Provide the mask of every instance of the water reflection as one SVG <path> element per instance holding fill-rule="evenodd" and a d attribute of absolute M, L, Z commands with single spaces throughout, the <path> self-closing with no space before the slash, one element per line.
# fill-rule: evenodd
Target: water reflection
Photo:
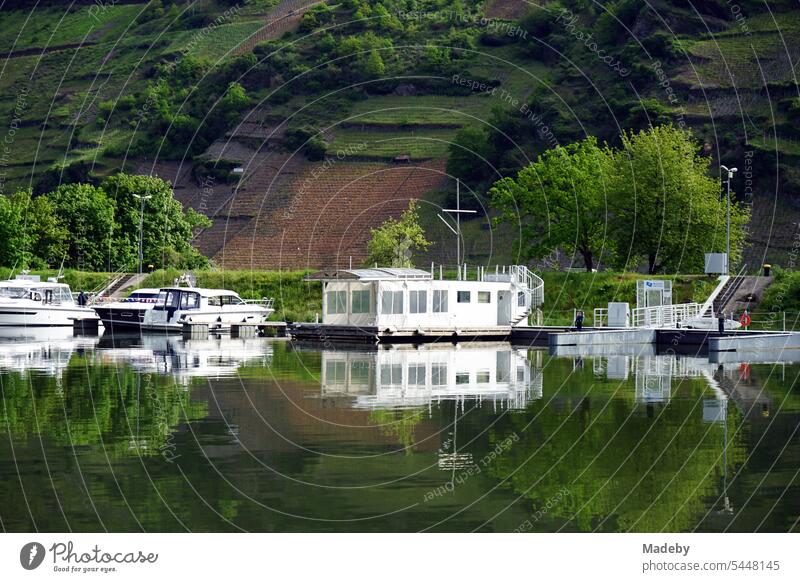
<path fill-rule="evenodd" d="M 259 338 L 249 338 L 211 337 L 203 339 L 185 339 L 177 335 L 149 334 L 140 337 L 116 338 L 104 337 L 100 344 L 100 359 L 105 363 L 131 366 L 137 372 L 170 375 L 183 386 L 188 386 L 191 380 L 195 378 L 215 379 L 236 375 L 240 368 L 247 365 L 264 367 L 269 366 L 272 354 L 272 344 Z"/>
<path fill-rule="evenodd" d="M 462 402 L 472 400 L 482 405 L 489 405 L 495 410 L 522 410 L 532 401 L 542 397 L 541 352 L 515 348 L 507 344 L 486 344 L 472 343 L 455 347 L 451 344 L 430 344 L 419 346 L 400 345 L 389 349 L 359 352 L 326 350 L 322 352 L 321 379 L 321 395 L 327 398 L 337 397 L 350 399 L 354 408 L 377 409 L 397 409 L 437 405 L 445 401 Z"/>
<path fill-rule="evenodd" d="M 800 464 L 798 366 L 713 362 L 707 358 L 655 354 L 647 348 L 561 355 L 498 343 L 351 350 L 300 348 L 286 341 L 219 338 L 200 340 L 166 336 L 79 338 L 36 334 L 0 343 L 0 514 L 7 530 L 252 530 L 263 531 L 368 530 L 515 531 L 525 522 L 535 531 L 594 531 L 789 530 L 800 514 L 800 494 L 795 477 Z M 36 506 L 25 505 L 26 495 L 35 492 Z"/>

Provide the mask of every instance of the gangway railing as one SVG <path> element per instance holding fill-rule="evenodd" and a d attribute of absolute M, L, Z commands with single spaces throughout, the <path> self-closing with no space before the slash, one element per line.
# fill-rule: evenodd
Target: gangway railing
<path fill-rule="evenodd" d="M 632 326 L 649 328 L 660 327 L 677 327 L 683 320 L 700 316 L 702 306 L 697 303 L 680 304 L 632 309 Z"/>

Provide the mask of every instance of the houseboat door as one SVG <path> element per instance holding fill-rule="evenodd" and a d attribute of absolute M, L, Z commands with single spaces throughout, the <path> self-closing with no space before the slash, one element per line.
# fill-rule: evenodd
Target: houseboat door
<path fill-rule="evenodd" d="M 506 325 L 510 325 L 511 321 L 511 310 L 513 293 L 510 291 L 498 291 L 497 312 L 497 325 L 505 326 Z"/>

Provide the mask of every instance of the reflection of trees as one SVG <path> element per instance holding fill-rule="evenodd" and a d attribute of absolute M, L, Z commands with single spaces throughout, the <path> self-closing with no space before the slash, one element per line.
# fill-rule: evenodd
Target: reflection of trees
<path fill-rule="evenodd" d="M 31 373 L 10 372 L 3 375 L 0 387 L 3 403 L 0 413 L 0 432 L 7 432 L 15 439 L 23 439 L 35 435 L 46 437 L 58 445 L 75 446 L 103 444 L 111 456 L 140 453 L 147 455 L 162 453 L 175 426 L 184 421 L 203 417 L 206 413 L 206 404 L 190 403 L 188 392 L 175 384 L 173 377 L 150 374 L 136 374 L 132 368 L 101 365 L 79 356 L 74 356 L 60 377 Z"/>
<path fill-rule="evenodd" d="M 403 446 L 407 455 L 412 453 L 415 440 L 414 430 L 417 425 L 423 418 L 423 409 L 418 408 L 414 409 L 388 410 L 374 410 L 370 412 L 369 419 L 370 423 L 378 426 L 381 433 L 390 437 L 395 437 Z"/>
<path fill-rule="evenodd" d="M 684 380 L 678 389 L 680 397 L 652 408 L 617 398 L 609 399 L 611 390 L 633 393 L 633 387 L 616 384 L 595 384 L 590 396 L 575 394 L 570 380 L 562 388 L 564 396 L 551 404 L 536 402 L 533 407 L 547 405 L 550 409 L 527 426 L 530 416 L 511 416 L 511 425 L 521 439 L 492 462 L 488 472 L 497 478 L 506 478 L 515 492 L 532 500 L 532 511 L 540 510 L 552 500 L 546 518 L 558 521 L 569 520 L 566 529 L 613 531 L 681 531 L 692 528 L 705 513 L 709 499 L 714 500 L 719 493 L 724 438 L 722 425 L 702 423 L 703 380 Z M 728 466 L 744 458 L 743 445 L 728 442 Z M 728 434 L 735 434 L 734 420 L 738 415 L 731 410 L 728 414 Z M 536 529 L 552 529 L 552 522 Z"/>

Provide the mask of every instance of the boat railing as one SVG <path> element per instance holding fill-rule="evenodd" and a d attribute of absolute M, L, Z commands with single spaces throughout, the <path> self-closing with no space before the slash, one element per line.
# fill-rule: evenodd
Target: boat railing
<path fill-rule="evenodd" d="M 665 327 L 677 327 L 683 320 L 700 316 L 702 306 L 697 303 L 680 304 L 648 307 L 644 308 L 635 308 L 632 312 L 632 323 L 633 327 L 644 327 L 648 328 Z"/>
<path fill-rule="evenodd" d="M 243 300 L 246 304 L 251 305 L 257 305 L 262 306 L 268 309 L 274 309 L 274 298 L 264 297 L 260 299 L 245 299 Z"/>

